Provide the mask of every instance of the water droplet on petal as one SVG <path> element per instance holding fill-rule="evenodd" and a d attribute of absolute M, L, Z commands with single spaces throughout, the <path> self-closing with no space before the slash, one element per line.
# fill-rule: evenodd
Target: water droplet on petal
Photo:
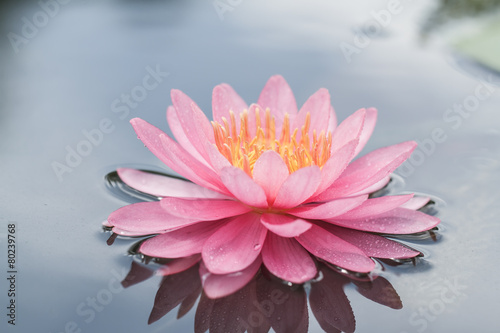
<path fill-rule="evenodd" d="M 260 244 L 255 244 L 254 246 L 254 250 L 256 250 L 256 251 L 260 249 L 261 249 L 262 245 Z"/>

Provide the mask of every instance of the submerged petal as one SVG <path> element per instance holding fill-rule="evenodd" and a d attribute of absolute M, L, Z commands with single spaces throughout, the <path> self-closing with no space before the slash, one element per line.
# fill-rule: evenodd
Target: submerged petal
<path fill-rule="evenodd" d="M 202 254 L 203 260 L 208 270 L 215 274 L 226 274 L 240 271 L 248 267 L 259 255 L 267 233 L 267 229 L 260 223 L 260 215 L 253 213 L 248 213 L 234 218 L 227 224 L 216 231 L 206 242 L 203 247 Z"/>
<path fill-rule="evenodd" d="M 303 283 L 315 277 L 317 273 L 316 267 L 314 261 L 305 249 L 293 238 L 284 238 L 272 233 L 268 233 L 262 252 L 262 257 L 264 264 L 271 273 L 286 281 L 297 283 Z"/>

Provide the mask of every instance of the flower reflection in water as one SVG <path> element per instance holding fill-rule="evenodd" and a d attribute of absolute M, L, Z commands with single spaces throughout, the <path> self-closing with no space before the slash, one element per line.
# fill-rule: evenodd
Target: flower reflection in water
<path fill-rule="evenodd" d="M 194 327 L 194 332 L 268 332 L 271 328 L 276 332 L 307 332 L 310 324 L 308 303 L 316 321 L 327 332 L 355 332 L 355 316 L 343 288 L 352 283 L 356 287 L 357 291 L 366 298 L 393 309 L 402 309 L 401 299 L 390 283 L 383 277 L 373 273 L 361 273 L 349 272 L 315 257 L 314 261 L 318 273 L 314 279 L 302 284 L 293 284 L 282 280 L 270 273 L 263 264 L 260 255 L 244 274 L 217 275 L 209 272 L 201 259 L 201 254 L 176 259 L 153 258 L 140 253 L 141 245 L 147 238 L 136 243 L 128 253 L 141 259 L 133 262 L 130 271 L 121 284 L 126 288 L 146 280 L 155 275 L 163 276 L 147 323 L 153 324 L 178 306 L 177 319 L 184 317 L 197 303 Z M 106 176 L 108 188 L 116 195 L 131 202 L 148 201 L 158 199 L 124 184 L 115 171 Z M 432 204 L 426 204 L 429 198 L 416 197 L 412 207 L 430 215 L 437 214 Z M 433 229 L 425 232 L 397 236 L 401 240 L 437 240 Z M 379 270 L 386 265 L 395 266 L 415 263 L 415 258 L 403 259 L 378 258 Z M 373 198 L 386 195 L 393 191 L 389 186 L 369 195 Z M 117 235 L 113 232 L 107 243 L 112 244 Z M 397 185 L 398 179 L 393 177 L 393 183 Z"/>
<path fill-rule="evenodd" d="M 204 270 L 199 262 L 185 270 L 164 276 L 160 283 L 148 321 L 149 325 L 159 320 L 168 313 L 178 307 L 177 318 L 181 318 L 193 308 L 199 298 L 196 309 L 194 328 L 194 332 L 269 332 L 271 328 L 276 332 L 307 332 L 309 327 L 308 302 L 315 319 L 325 332 L 355 332 L 355 317 L 349 301 L 344 291 L 345 287 L 351 283 L 355 285 L 358 292 L 366 298 L 393 309 L 402 309 L 402 303 L 399 296 L 391 284 L 385 278 L 380 276 L 370 281 L 367 276 L 359 277 L 344 274 L 322 262 L 318 262 L 319 278 L 304 284 L 288 284 L 272 275 L 262 266 L 258 274 L 240 289 L 232 294 L 216 299 L 208 297 L 203 290 L 203 277 L 199 272 Z M 153 269 L 147 265 L 133 261 L 130 271 L 121 284 L 126 288 L 143 281 L 153 276 Z M 159 269 L 160 274 L 165 274 L 166 270 Z"/>

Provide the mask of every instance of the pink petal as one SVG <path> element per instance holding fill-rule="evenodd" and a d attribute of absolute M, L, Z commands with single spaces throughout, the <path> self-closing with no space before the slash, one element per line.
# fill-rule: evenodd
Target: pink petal
<path fill-rule="evenodd" d="M 172 106 L 167 107 L 167 121 L 172 132 L 177 142 L 191 155 L 199 161 L 207 166 L 209 165 L 207 162 L 196 149 L 189 140 L 184 131 L 181 123 L 177 115 L 177 110 Z"/>
<path fill-rule="evenodd" d="M 282 237 L 295 237 L 310 229 L 312 224 L 304 220 L 289 216 L 280 214 L 266 213 L 261 215 L 261 223 L 268 229 L 274 233 Z"/>
<path fill-rule="evenodd" d="M 228 199 L 228 197 L 219 193 L 198 185 L 191 182 L 175 178 L 128 168 L 119 168 L 117 171 L 121 180 L 131 187 L 139 191 L 160 197 L 164 197 L 168 196 L 172 197 L 195 198 L 207 198 Z"/>
<path fill-rule="evenodd" d="M 329 219 L 343 214 L 357 207 L 367 200 L 368 195 L 363 195 L 356 197 L 351 197 L 336 199 L 325 203 L 319 204 L 306 205 L 292 209 L 293 210 L 288 211 L 289 214 L 303 218 L 310 219 Z"/>
<path fill-rule="evenodd" d="M 417 210 L 421 208 L 427 204 L 430 200 L 430 198 L 428 197 L 424 197 L 418 196 L 412 198 L 408 201 L 400 206 L 402 208 Z"/>
<path fill-rule="evenodd" d="M 325 201 L 332 198 L 347 196 L 354 193 L 358 193 L 363 190 L 375 184 L 385 178 L 410 156 L 411 152 L 415 149 L 416 144 L 413 140 L 395 145 L 378 149 L 356 160 L 349 165 L 338 179 L 326 190 L 315 199 L 321 201 Z"/>
<path fill-rule="evenodd" d="M 154 126 L 139 118 L 135 118 L 130 121 L 139 138 L 153 154 L 168 166 L 178 173 L 201 186 L 224 192 L 223 186 L 218 179 L 217 175 L 211 170 L 187 152 L 163 132 Z"/>
<path fill-rule="evenodd" d="M 180 258 L 190 256 L 201 252 L 204 244 L 209 237 L 225 225 L 225 221 L 204 221 L 199 223 L 158 235 L 145 241 L 140 247 L 140 252 L 151 257 L 166 258 Z"/>
<path fill-rule="evenodd" d="M 366 115 L 366 109 L 360 109 L 351 115 L 342 122 L 340 124 L 333 133 L 332 140 L 332 144 L 331 149 L 332 155 L 339 149 L 351 141 L 357 139 L 359 139 L 362 131 Z"/>
<path fill-rule="evenodd" d="M 420 254 L 420 252 L 411 249 L 397 242 L 385 238 L 381 236 L 360 231 L 338 227 L 333 225 L 324 226 L 326 230 L 359 248 L 369 257 L 384 258 L 396 258 L 401 259 L 414 257 Z"/>
<path fill-rule="evenodd" d="M 162 265 L 155 273 L 157 275 L 165 276 L 179 273 L 188 269 L 193 266 L 201 260 L 201 254 L 198 253 L 191 256 L 171 260 L 171 261 L 166 264 Z"/>
<path fill-rule="evenodd" d="M 327 221 L 333 224 L 353 229 L 372 232 L 394 234 L 410 234 L 425 231 L 433 228 L 440 222 L 439 218 L 428 215 L 421 212 L 403 208 L 396 208 L 392 210 L 375 216 L 362 219 L 350 220 L 340 220 L 334 219 Z"/>
<path fill-rule="evenodd" d="M 222 155 L 216 146 L 207 141 L 206 143 L 205 141 L 205 150 L 208 157 L 208 160 L 213 170 L 218 173 L 224 168 L 232 165 L 227 159 L 226 157 Z"/>
<path fill-rule="evenodd" d="M 256 131 L 257 121 L 256 123 L 257 112 L 258 110 L 260 121 L 261 127 L 263 127 L 265 123 L 265 108 L 259 105 L 254 103 L 255 104 L 251 104 L 248 110 L 248 129 L 251 137 L 253 137 L 256 135 Z M 279 133 L 281 132 L 276 132 Z"/>
<path fill-rule="evenodd" d="M 195 102 L 180 90 L 173 89 L 171 92 L 171 97 L 174 107 L 177 112 L 177 116 L 185 135 L 192 145 L 206 161 L 208 157 L 205 151 L 205 142 L 215 143 L 213 128 L 203 111 L 197 106 Z"/>
<path fill-rule="evenodd" d="M 275 201 L 272 207 L 286 209 L 291 208 L 299 205 L 312 196 L 318 187 L 321 181 L 321 172 L 318 166 L 308 166 L 300 169 L 292 173 L 283 183 L 279 190 Z"/>
<path fill-rule="evenodd" d="M 414 194 L 409 194 L 407 195 L 390 196 L 386 196 L 375 198 L 369 199 L 364 202 L 358 207 L 342 215 L 336 216 L 335 219 L 344 220 L 365 218 L 372 217 L 379 214 L 387 212 L 393 209 L 398 207 L 412 198 Z"/>
<path fill-rule="evenodd" d="M 391 178 L 390 174 L 374 184 L 367 187 L 355 193 L 350 194 L 350 196 L 353 196 L 365 194 L 370 194 L 382 189 L 383 188 L 390 182 Z"/>
<path fill-rule="evenodd" d="M 269 233 L 268 234 L 262 250 L 262 257 L 264 264 L 271 273 L 286 281 L 297 283 L 303 283 L 315 277 L 317 273 L 316 267 L 314 261 L 308 253 L 295 239 L 285 238 Z"/>
<path fill-rule="evenodd" d="M 329 119 L 328 132 L 332 132 L 333 133 L 337 126 L 337 122 L 338 122 L 336 114 L 333 107 L 331 105 L 330 107 L 330 114 Z"/>
<path fill-rule="evenodd" d="M 288 169 L 285 163 L 279 154 L 271 150 L 263 153 L 257 160 L 254 166 L 253 173 L 253 177 L 255 182 L 262 187 L 266 195 L 269 205 L 272 205 L 282 184 L 286 180 L 289 175 Z"/>
<path fill-rule="evenodd" d="M 172 139 L 165 135 L 160 135 L 160 140 L 165 150 L 168 157 L 172 162 L 169 166 L 176 172 L 201 186 L 210 188 L 222 193 L 227 193 L 227 191 L 221 182 L 219 176 L 214 171 L 203 164 L 190 155 Z"/>
<path fill-rule="evenodd" d="M 203 247 L 202 254 L 203 260 L 209 271 L 216 274 L 225 274 L 240 271 L 248 267 L 259 255 L 267 233 L 267 229 L 260 223 L 260 215 L 252 213 L 248 213 L 240 216 L 233 219 L 227 224 L 216 231 L 206 242 Z"/>
<path fill-rule="evenodd" d="M 322 193 L 326 189 L 340 176 L 354 156 L 355 156 L 354 152 L 358 144 L 358 140 L 356 139 L 349 142 L 342 147 L 337 150 L 324 165 L 321 170 L 321 174 L 322 178 L 321 183 L 315 193 L 316 195 Z"/>
<path fill-rule="evenodd" d="M 230 85 L 224 83 L 217 86 L 213 89 L 212 97 L 212 101 L 213 119 L 220 124 L 223 124 L 222 118 L 224 117 L 229 123 L 230 119 L 230 115 L 229 111 L 234 111 L 235 117 L 237 127 L 237 131 L 239 134 L 240 123 L 240 119 L 239 115 L 244 110 L 248 109 L 248 107 L 244 100 L 238 95 Z"/>
<path fill-rule="evenodd" d="M 359 144 L 356 150 L 355 155 L 359 154 L 364 147 L 368 141 L 374 130 L 377 118 L 377 110 L 374 108 L 370 108 L 366 109 L 366 115 L 364 120 L 364 124 L 359 137 Z"/>
<path fill-rule="evenodd" d="M 120 229 L 133 232 L 138 232 L 144 234 L 151 234 L 155 233 L 192 224 L 197 222 L 196 220 L 184 218 L 172 215 L 161 207 L 160 202 L 141 202 L 128 205 L 121 208 L 111 213 L 108 219 L 108 223 Z"/>
<path fill-rule="evenodd" d="M 237 199 L 246 204 L 253 207 L 266 208 L 268 207 L 266 195 L 263 189 L 249 176 L 241 169 L 232 166 L 221 169 L 220 176 L 221 180 L 225 186 Z"/>
<path fill-rule="evenodd" d="M 314 130 L 319 135 L 323 131 L 328 130 L 331 103 L 330 105 L 330 95 L 327 89 L 321 88 L 306 101 L 293 121 L 291 129 L 299 128 L 297 135 L 297 140 L 300 140 L 301 136 L 301 128 L 305 123 L 307 113 L 310 113 L 310 125 L 308 135 L 312 138 Z"/>
<path fill-rule="evenodd" d="M 161 199 L 160 203 L 163 209 L 173 215 L 199 221 L 217 220 L 242 214 L 250 211 L 250 208 L 237 201 L 230 200 L 208 199 L 193 199 L 195 200 L 169 197 Z"/>
<path fill-rule="evenodd" d="M 301 245 L 312 254 L 333 264 L 348 270 L 364 273 L 368 273 L 375 267 L 375 263 L 362 251 L 353 245 L 330 233 L 324 229 L 315 225 L 313 225 L 309 230 L 296 238 Z"/>
<path fill-rule="evenodd" d="M 256 260 L 246 268 L 243 270 L 238 272 L 226 274 L 214 274 L 209 271 L 203 263 L 200 266 L 199 272 L 201 277 L 203 288 L 207 297 L 214 299 L 224 297 L 232 294 L 245 286 L 255 275 L 258 271 L 262 263 L 262 259 L 259 255 Z"/>
<path fill-rule="evenodd" d="M 264 112 L 268 107 L 270 110 L 272 115 L 275 117 L 277 133 L 280 133 L 285 113 L 289 114 L 291 119 L 293 119 L 297 113 L 297 107 L 294 95 L 288 84 L 283 77 L 279 75 L 275 75 L 268 80 L 259 97 L 258 104 L 264 108 Z"/>

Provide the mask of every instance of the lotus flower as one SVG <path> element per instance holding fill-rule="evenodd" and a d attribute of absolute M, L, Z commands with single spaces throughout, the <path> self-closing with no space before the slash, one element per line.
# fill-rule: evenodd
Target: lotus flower
<path fill-rule="evenodd" d="M 321 88 L 309 98 L 298 111 L 291 88 L 281 76 L 273 76 L 267 82 L 256 104 L 247 105 L 228 84 L 217 85 L 213 91 L 213 122 L 209 121 L 203 112 L 189 97 L 179 90 L 171 90 L 172 105 L 167 110 L 167 120 L 176 141 L 154 126 L 139 118 L 130 120 L 140 140 L 165 164 L 190 182 L 130 169 L 118 169 L 119 177 L 134 189 L 160 197 L 159 201 L 135 203 L 121 208 L 111 214 L 107 222 L 116 234 L 132 236 L 158 234 L 142 243 L 139 251 L 148 256 L 164 258 L 191 258 L 191 266 L 200 259 L 207 274 L 218 276 L 243 275 L 247 283 L 263 263 L 270 272 L 287 282 L 302 283 L 316 277 L 317 271 L 314 257 L 350 271 L 367 273 L 375 269 L 373 258 L 412 258 L 420 253 L 381 235 L 417 233 L 431 229 L 439 223 L 439 219 L 415 210 L 425 204 L 426 198 L 413 198 L 413 194 L 369 198 L 369 194 L 385 186 L 392 172 L 409 157 L 417 143 L 410 141 L 378 149 L 352 161 L 365 145 L 375 126 L 377 112 L 374 108 L 360 109 L 338 125 L 328 91 Z"/>

